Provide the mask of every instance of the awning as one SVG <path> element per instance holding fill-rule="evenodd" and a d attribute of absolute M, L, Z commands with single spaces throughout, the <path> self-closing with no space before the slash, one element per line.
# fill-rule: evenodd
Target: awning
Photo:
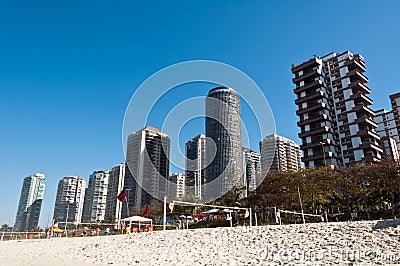
<path fill-rule="evenodd" d="M 59 228 L 53 228 L 53 232 L 58 233 L 62 233 L 65 231 Z"/>

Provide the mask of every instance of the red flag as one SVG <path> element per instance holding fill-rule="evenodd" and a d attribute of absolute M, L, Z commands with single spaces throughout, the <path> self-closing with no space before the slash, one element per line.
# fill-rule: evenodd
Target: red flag
<path fill-rule="evenodd" d="M 126 194 L 124 190 L 123 190 L 118 194 L 117 199 L 122 202 L 126 200 Z"/>
<path fill-rule="evenodd" d="M 144 210 L 144 212 L 142 216 L 142 217 L 146 217 L 150 212 L 149 207 L 148 209 L 148 204 Z"/>

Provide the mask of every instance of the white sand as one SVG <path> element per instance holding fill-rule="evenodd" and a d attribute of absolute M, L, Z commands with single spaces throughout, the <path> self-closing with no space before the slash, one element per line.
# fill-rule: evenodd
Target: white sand
<path fill-rule="evenodd" d="M 400 226 L 396 226 L 400 221 L 390 224 L 374 221 L 367 222 L 326 223 L 299 225 L 267 226 L 247 228 L 222 228 L 140 233 L 129 235 L 92 237 L 62 238 L 44 240 L 0 241 L 0 265 L 111 265 L 245 265 L 297 264 L 316 265 L 355 263 L 365 265 L 373 265 L 400 264 Z M 383 229 L 372 229 L 377 225 Z"/>

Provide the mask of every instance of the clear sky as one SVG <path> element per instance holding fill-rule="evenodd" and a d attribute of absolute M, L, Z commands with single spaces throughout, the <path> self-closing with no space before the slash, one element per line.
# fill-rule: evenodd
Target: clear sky
<path fill-rule="evenodd" d="M 399 17 L 400 1 L 186 1 L 154 1 L 144 4 L 133 1 L 37 1 L 0 1 L 0 164 L 1 168 L 0 205 L 0 222 L 13 225 L 23 178 L 36 172 L 47 174 L 47 184 L 40 222 L 44 227 L 52 216 L 58 180 L 67 175 L 78 175 L 87 179 L 93 170 L 108 169 L 124 160 L 121 140 L 123 116 L 130 98 L 137 87 L 153 73 L 169 65 L 187 60 L 204 59 L 220 61 L 238 68 L 248 74 L 262 89 L 269 102 L 276 120 L 277 133 L 298 142 L 292 76 L 290 69 L 292 64 L 299 64 L 316 54 L 321 56 L 331 52 L 349 51 L 362 54 L 366 62 L 374 109 L 390 107 L 388 95 L 400 91 L 399 73 L 400 21 Z M 199 118 L 186 125 L 180 138 L 180 144 L 204 130 L 203 122 Z M 187 87 L 206 94 L 211 87 L 203 85 Z M 174 106 L 163 106 L 166 111 Z"/>

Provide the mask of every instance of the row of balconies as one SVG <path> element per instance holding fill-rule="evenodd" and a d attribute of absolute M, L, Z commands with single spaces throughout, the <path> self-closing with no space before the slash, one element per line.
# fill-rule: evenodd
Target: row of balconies
<path fill-rule="evenodd" d="M 317 111 L 317 110 L 327 108 L 327 105 L 324 103 L 316 103 L 312 104 L 307 104 L 307 106 L 303 108 L 299 108 L 296 112 L 297 115 L 299 116 L 308 112 Z"/>
<path fill-rule="evenodd" d="M 303 162 L 313 161 L 315 160 L 324 159 L 325 156 L 325 159 L 329 159 L 334 157 L 334 153 L 329 151 L 330 152 L 324 152 L 316 153 L 311 155 L 303 156 L 302 159 Z"/>
<path fill-rule="evenodd" d="M 375 112 L 373 111 L 368 107 L 362 104 L 360 104 L 356 105 L 352 110 L 355 112 L 360 113 L 367 114 L 371 117 L 374 117 L 375 116 Z"/>
<path fill-rule="evenodd" d="M 320 69 L 316 68 L 312 69 L 311 69 L 304 72 L 303 74 L 292 79 L 293 83 L 297 83 L 308 78 L 310 78 L 321 75 L 322 74 Z"/>
<path fill-rule="evenodd" d="M 366 71 L 365 64 L 357 61 L 358 60 L 352 59 L 345 61 L 345 66 L 349 66 L 347 67 L 351 70 L 358 69 L 362 72 L 365 72 Z"/>
<path fill-rule="evenodd" d="M 322 139 L 322 136 L 321 138 L 317 140 L 313 140 L 309 143 L 304 143 L 304 141 L 302 145 L 300 145 L 300 146 L 302 150 L 310 149 L 313 148 L 317 147 L 330 146 L 332 144 L 332 140 L 328 139 Z"/>
<path fill-rule="evenodd" d="M 367 105 L 372 105 L 373 103 L 372 99 L 367 96 L 364 94 L 360 92 L 356 92 L 358 93 L 355 93 L 348 99 L 353 100 L 357 100 L 361 101 Z"/>
<path fill-rule="evenodd" d="M 355 69 L 350 71 L 345 75 L 348 77 L 354 77 L 352 76 L 358 77 L 356 78 L 364 82 L 365 83 L 369 82 L 368 81 L 368 78 L 357 69 Z"/>
<path fill-rule="evenodd" d="M 294 89 L 294 93 L 298 94 L 302 92 L 315 87 L 316 88 L 318 88 L 323 85 L 323 82 L 320 80 L 314 80 L 314 81 L 307 83 L 302 86 L 297 87 Z"/>
<path fill-rule="evenodd" d="M 366 116 L 362 116 L 362 117 L 356 119 L 355 122 L 358 124 L 366 124 L 370 125 L 375 128 L 377 127 L 377 125 L 373 120 Z"/>
<path fill-rule="evenodd" d="M 304 138 L 313 135 L 322 134 L 326 133 L 330 131 L 330 128 L 326 126 L 319 126 L 317 127 L 309 129 L 311 130 L 303 131 L 297 135 L 301 138 Z"/>
<path fill-rule="evenodd" d="M 291 70 L 293 74 L 295 74 L 303 69 L 311 68 L 319 65 L 316 58 L 312 58 L 307 61 L 297 66 L 292 65 L 292 69 Z"/>
<path fill-rule="evenodd" d="M 295 100 L 295 104 L 299 105 L 299 104 L 313 100 L 316 100 L 321 98 L 326 94 L 322 91 L 318 91 L 308 94 L 305 95 L 307 96 L 299 97 L 299 98 Z"/>
<path fill-rule="evenodd" d="M 348 88 L 352 88 L 353 92 L 354 93 L 358 91 L 359 91 L 365 94 L 370 94 L 371 92 L 371 90 L 365 85 L 361 82 L 357 80 L 352 82 L 348 85 Z"/>

